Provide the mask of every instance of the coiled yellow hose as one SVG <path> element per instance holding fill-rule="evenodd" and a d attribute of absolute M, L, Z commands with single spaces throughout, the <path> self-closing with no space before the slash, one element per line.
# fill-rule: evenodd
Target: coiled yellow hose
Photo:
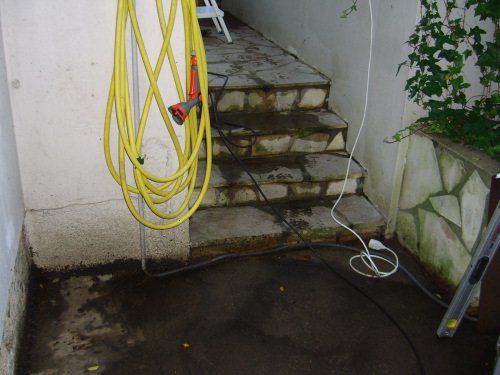
<path fill-rule="evenodd" d="M 104 145 L 106 162 L 113 177 L 121 186 L 124 198 L 130 211 L 139 222 L 153 229 L 165 229 L 172 228 L 186 221 L 198 208 L 208 188 L 212 158 L 212 150 L 208 102 L 208 84 L 205 52 L 197 18 L 194 0 L 181 0 L 184 24 L 186 73 L 186 88 L 190 88 L 190 59 L 192 51 L 196 54 L 198 65 L 198 72 L 202 103 L 199 122 L 195 110 L 185 120 L 185 144 L 182 148 L 173 128 L 157 82 L 166 56 L 168 59 L 179 98 L 169 98 L 169 104 L 186 101 L 186 96 L 183 91 L 170 42 L 173 29 L 178 0 L 171 0 L 171 4 L 168 23 L 165 19 L 162 0 L 156 0 L 158 17 L 163 37 L 163 42 L 156 66 L 152 68 L 141 34 L 134 7 L 133 0 L 118 0 L 114 58 L 114 69 L 107 104 L 104 133 Z M 165 125 L 166 135 L 171 138 L 177 155 L 178 165 L 176 172 L 169 176 L 158 176 L 151 173 L 144 167 L 141 155 L 142 141 L 153 96 L 158 106 Z M 129 74 L 127 70 L 126 28 L 129 18 L 136 38 L 138 47 L 150 84 L 136 132 L 133 124 L 129 82 Z M 188 206 L 194 192 L 198 165 L 198 153 L 204 137 L 206 141 L 206 166 L 205 175 L 200 194 L 189 209 Z M 152 223 L 142 216 L 132 202 L 131 193 L 141 195 L 150 210 L 159 217 L 168 221 L 161 224 Z M 113 108 L 119 132 L 118 163 L 118 172 L 113 163 L 110 151 L 110 130 Z M 181 205 L 173 212 L 167 213 L 160 210 L 157 205 L 166 202 L 187 188 L 186 196 Z M 131 186 L 127 183 L 125 154 L 132 165 L 135 186 Z"/>

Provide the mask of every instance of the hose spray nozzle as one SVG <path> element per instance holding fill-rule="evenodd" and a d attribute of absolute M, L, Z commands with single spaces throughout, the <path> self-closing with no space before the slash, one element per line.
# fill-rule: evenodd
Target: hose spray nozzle
<path fill-rule="evenodd" d="M 184 102 L 178 103 L 169 107 L 168 110 L 172 116 L 173 119 L 177 124 L 182 125 L 192 108 L 201 102 L 202 100 L 198 77 L 197 59 L 196 58 L 195 51 L 191 51 L 191 76 L 189 93 L 188 95 L 190 99 Z"/>

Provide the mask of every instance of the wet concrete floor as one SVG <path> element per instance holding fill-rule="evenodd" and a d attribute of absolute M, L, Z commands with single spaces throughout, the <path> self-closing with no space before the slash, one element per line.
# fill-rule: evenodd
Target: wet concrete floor
<path fill-rule="evenodd" d="M 209 374 L 253 375 L 336 374 L 491 374 L 496 337 L 477 334 L 473 323 L 463 322 L 454 339 L 438 339 L 435 332 L 444 313 L 443 309 L 430 300 L 400 272 L 390 278 L 375 280 L 356 275 L 348 266 L 349 250 L 323 249 L 318 252 L 340 274 L 376 301 L 399 324 L 414 346 L 425 370 L 419 371 L 418 361 L 409 343 L 391 320 L 369 299 L 325 267 L 307 250 L 229 261 L 188 273 L 166 278 L 149 278 L 141 274 L 86 276 L 56 275 L 41 277 L 34 281 L 30 303 L 31 313 L 18 373 L 43 375 L 84 374 L 120 375 Z M 431 281 L 406 254 L 401 254 L 403 262 L 427 285 L 436 291 Z"/>

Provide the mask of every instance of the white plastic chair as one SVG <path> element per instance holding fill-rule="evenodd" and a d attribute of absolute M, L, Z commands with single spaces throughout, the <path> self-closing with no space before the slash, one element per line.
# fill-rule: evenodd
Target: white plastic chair
<path fill-rule="evenodd" d="M 197 18 L 201 19 L 202 18 L 212 18 L 216 28 L 219 33 L 223 31 L 228 41 L 228 43 L 232 43 L 232 40 L 223 18 L 224 17 L 224 13 L 218 6 L 215 0 L 204 0 L 206 6 L 198 6 L 196 12 L 197 10 Z"/>

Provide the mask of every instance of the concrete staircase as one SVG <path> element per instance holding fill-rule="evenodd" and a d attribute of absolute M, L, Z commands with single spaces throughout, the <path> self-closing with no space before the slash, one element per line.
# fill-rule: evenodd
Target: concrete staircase
<path fill-rule="evenodd" d="M 228 45 L 223 35 L 212 33 L 204 38 L 209 71 L 231 76 L 217 106 L 221 118 L 228 122 L 244 125 L 253 129 L 255 134 L 244 128 L 222 125 L 223 132 L 237 145 L 249 145 L 257 138 L 250 148 L 232 148 L 251 172 L 268 198 L 283 216 L 309 240 L 335 242 L 352 240 L 354 236 L 331 219 L 330 211 L 343 186 L 348 159 L 345 148 L 347 126 L 341 118 L 326 109 L 330 83 L 328 79 L 244 25 L 231 26 L 230 30 L 234 43 Z M 213 129 L 213 170 L 209 189 L 200 209 L 190 219 L 191 254 L 195 259 L 224 253 L 255 250 L 299 241 L 298 237 L 274 215 L 248 176 L 227 150 L 217 131 Z M 364 168 L 353 162 L 344 196 L 337 208 L 336 217 L 365 237 L 381 236 L 386 219 L 361 195 L 365 173 Z M 213 78 L 209 85 L 216 95 L 223 82 L 220 78 Z M 205 172 L 202 160 L 199 171 L 200 177 Z"/>

